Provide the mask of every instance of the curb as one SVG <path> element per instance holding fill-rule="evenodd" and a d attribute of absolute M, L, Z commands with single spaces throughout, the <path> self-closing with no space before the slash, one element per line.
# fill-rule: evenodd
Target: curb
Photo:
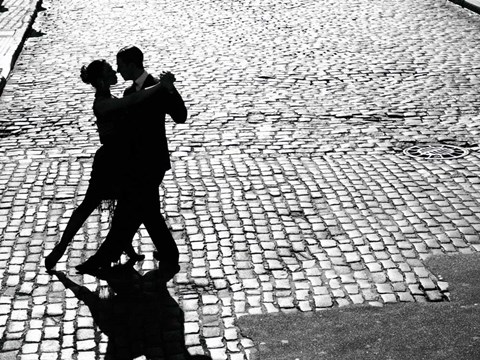
<path fill-rule="evenodd" d="M 5 1 L 0 1 L 0 8 L 4 10 L 0 14 L 0 95 L 1 95 L 11 72 L 20 53 L 36 18 L 38 12 L 41 8 L 42 0 L 17 0 L 11 1 L 7 0 Z M 5 28 L 3 24 L 9 24 Z"/>
<path fill-rule="evenodd" d="M 479 14 L 480 14 L 480 0 L 448 0 L 455 4 L 460 5 L 460 6 L 468 9 Z"/>

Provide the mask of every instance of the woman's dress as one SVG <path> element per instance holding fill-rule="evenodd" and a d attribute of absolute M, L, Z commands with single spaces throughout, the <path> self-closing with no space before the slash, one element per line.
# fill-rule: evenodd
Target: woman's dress
<path fill-rule="evenodd" d="M 96 110 L 95 103 L 114 96 L 107 94 L 96 94 L 93 108 L 96 118 L 96 122 L 101 144 L 94 157 L 89 185 L 92 191 L 102 200 L 103 204 L 102 208 L 108 207 L 111 211 L 115 201 L 120 196 L 122 185 L 125 181 L 127 172 L 126 165 L 128 162 L 128 150 L 127 131 L 124 118 L 121 111 L 116 111 L 110 112 L 106 115 L 100 115 Z"/>

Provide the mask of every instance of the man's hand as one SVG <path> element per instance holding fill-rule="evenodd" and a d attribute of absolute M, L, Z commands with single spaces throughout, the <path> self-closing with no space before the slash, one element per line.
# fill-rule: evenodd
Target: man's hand
<path fill-rule="evenodd" d="M 167 72 L 162 72 L 159 78 L 160 80 L 161 86 L 166 88 L 169 92 L 172 92 L 174 90 L 174 86 L 173 84 L 176 80 L 174 75 L 170 72 L 166 71 Z"/>

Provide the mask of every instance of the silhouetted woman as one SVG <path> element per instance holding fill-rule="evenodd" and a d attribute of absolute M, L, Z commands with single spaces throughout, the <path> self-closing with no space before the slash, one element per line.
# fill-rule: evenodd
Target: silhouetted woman
<path fill-rule="evenodd" d="M 95 89 L 95 99 L 93 105 L 93 111 L 96 117 L 97 128 L 102 146 L 97 151 L 94 158 L 89 185 L 83 201 L 73 212 L 60 241 L 46 258 L 45 263 L 47 271 L 52 270 L 63 255 L 75 235 L 90 214 L 104 202 L 112 209 L 113 201 L 118 198 L 122 190 L 122 185 L 129 173 L 130 157 L 128 135 L 128 127 L 125 123 L 123 114 L 131 106 L 136 105 L 152 96 L 163 86 L 164 82 L 160 81 L 157 85 L 121 98 L 113 97 L 109 88 L 117 83 L 117 75 L 109 63 L 104 60 L 95 60 L 86 67 L 81 67 L 81 78 L 84 83 L 91 84 Z M 136 254 L 131 243 L 124 250 L 133 262 L 144 260 L 144 256 Z"/>

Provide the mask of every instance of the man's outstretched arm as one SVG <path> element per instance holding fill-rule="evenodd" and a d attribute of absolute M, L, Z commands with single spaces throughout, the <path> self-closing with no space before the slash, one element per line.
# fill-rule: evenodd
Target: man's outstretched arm
<path fill-rule="evenodd" d="M 165 111 L 176 123 L 185 123 L 188 115 L 184 102 L 181 96 L 175 87 L 173 83 L 175 82 L 175 77 L 172 73 L 168 72 L 163 72 L 160 77 L 160 82 L 166 94 Z"/>
<path fill-rule="evenodd" d="M 176 123 L 185 123 L 187 119 L 188 114 L 183 100 L 181 96 L 175 88 L 174 90 L 174 94 L 169 93 L 172 100 L 167 105 L 167 112 L 174 121 Z"/>

